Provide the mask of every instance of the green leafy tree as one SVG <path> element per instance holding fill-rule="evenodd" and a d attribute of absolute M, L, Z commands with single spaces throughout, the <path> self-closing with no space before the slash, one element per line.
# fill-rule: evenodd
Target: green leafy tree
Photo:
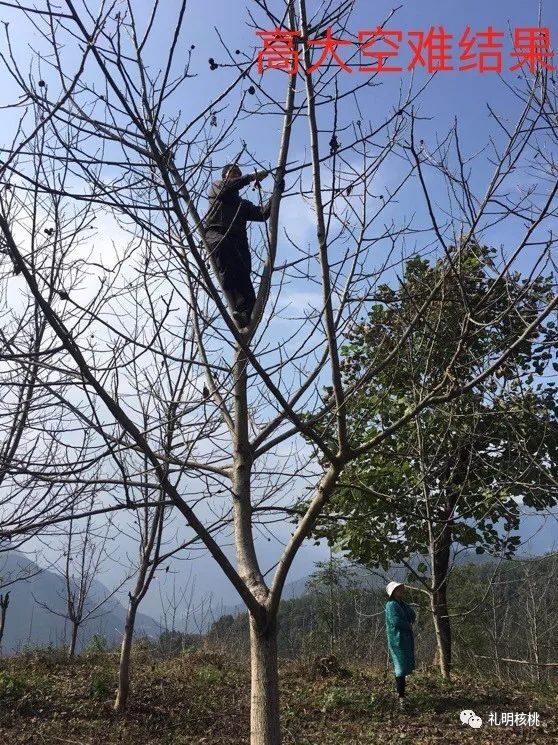
<path fill-rule="evenodd" d="M 350 557 L 366 565 L 387 568 L 394 563 L 406 564 L 414 581 L 430 596 L 441 673 L 448 678 L 451 664 L 451 628 L 447 594 L 453 551 L 462 548 L 511 557 L 521 541 L 517 534 L 523 505 L 539 511 L 556 504 L 558 427 L 555 383 L 549 371 L 556 371 L 556 320 L 552 318 L 516 345 L 504 364 L 494 366 L 490 376 L 461 396 L 425 409 L 381 444 L 348 466 L 317 532 Z M 495 362 L 511 340 L 520 337 L 527 318 L 534 318 L 551 293 L 551 280 L 524 278 L 518 274 L 496 276 L 493 249 L 473 243 L 457 253 L 453 248 L 445 258 L 432 264 L 418 257 L 408 261 L 398 289 L 382 286 L 367 319 L 354 327 L 349 343 L 344 349 L 343 373 L 347 384 L 357 380 L 380 356 L 388 361 L 366 385 L 360 387 L 349 403 L 352 435 L 369 439 L 402 417 L 442 380 L 456 389 Z M 418 325 L 404 337 L 418 309 L 442 277 L 439 292 Z M 519 311 L 516 316 L 504 313 L 512 298 Z M 408 560 L 415 555 L 423 557 L 418 564 Z"/>
<path fill-rule="evenodd" d="M 318 632 L 319 634 L 325 626 L 325 635 L 328 641 L 329 652 L 333 655 L 336 651 L 336 644 L 341 631 L 343 613 L 342 608 L 348 592 L 356 586 L 355 571 L 346 562 L 339 559 L 330 554 L 329 560 L 317 563 L 314 571 L 307 580 L 306 587 L 314 595 L 317 601 L 316 612 L 319 621 Z"/>

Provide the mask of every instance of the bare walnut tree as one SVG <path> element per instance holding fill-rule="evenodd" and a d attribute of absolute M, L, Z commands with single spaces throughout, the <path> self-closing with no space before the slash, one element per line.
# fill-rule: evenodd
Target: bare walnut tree
<path fill-rule="evenodd" d="M 184 519 L 184 542 L 196 539 L 214 558 L 249 610 L 251 650 L 251 745 L 280 744 L 276 617 L 290 567 L 349 463 L 376 448 L 423 410 L 453 401 L 486 378 L 556 308 L 556 297 L 523 323 L 508 344 L 472 380 L 452 374 L 475 331 L 481 307 L 471 304 L 443 374 L 433 378 L 415 402 L 371 437 L 348 427 L 347 401 L 390 364 L 427 312 L 443 285 L 443 276 L 427 290 L 393 346 L 378 345 L 375 358 L 350 385 L 343 380 L 339 355 L 355 320 L 365 313 L 378 285 L 394 279 L 404 258 L 425 252 L 447 254 L 449 245 L 466 245 L 495 223 L 528 216 L 528 225 L 495 267 L 494 283 L 529 250 L 531 272 L 540 274 L 555 247 L 551 232 L 540 238 L 556 210 L 557 182 L 548 159 L 547 179 L 520 204 L 508 194 L 506 179 L 537 151 L 547 154 L 555 147 L 555 119 L 543 74 L 526 83 L 523 114 L 515 131 L 506 126 L 491 155 L 495 173 L 479 198 L 460 163 L 446 163 L 444 144 L 428 150 L 417 145 L 419 89 L 397 94 L 392 106 L 374 112 L 374 121 L 353 115 L 379 80 L 376 75 L 346 76 L 330 61 L 311 74 L 307 72 L 320 50 L 307 44 L 330 27 L 346 36 L 354 2 L 326 5 L 310 18 L 305 0 L 249 3 L 250 22 L 260 28 L 282 27 L 299 32 L 300 69 L 296 75 L 258 76 L 251 56 L 233 55 L 223 37 L 206 73 L 218 89 L 199 107 L 191 93 L 198 70 L 188 37 L 188 3 L 179 1 L 173 28 L 158 2 L 140 10 L 137 4 L 63 0 L 57 9 L 34 11 L 21 3 L 20 16 L 40 36 L 30 60 L 9 35 L 2 58 L 5 72 L 17 86 L 22 123 L 4 145 L 0 179 L 11 183 L 18 200 L 0 199 L 0 229 L 9 261 L 19 270 L 17 280 L 48 332 L 35 356 L 41 361 L 37 374 L 43 398 L 36 446 L 23 464 L 13 458 L 3 489 L 3 537 L 15 537 L 91 511 L 67 486 L 77 482 L 103 490 L 95 511 L 123 511 L 138 507 L 130 487 L 147 481 L 160 502 Z M 238 330 L 209 267 L 202 217 L 213 168 L 233 161 L 260 169 L 268 166 L 244 140 L 243 127 L 252 121 L 265 126 L 267 145 L 276 144 L 271 214 L 263 229 L 251 232 L 258 300 L 249 327 Z M 36 266 L 32 217 L 56 206 L 61 219 L 51 226 L 60 268 L 51 274 Z M 450 210 L 437 207 L 425 171 L 455 187 Z M 400 207 L 417 185 L 424 206 L 419 227 Z M 282 545 L 279 558 L 255 538 L 273 534 Z M 310 491 L 311 497 L 291 533 L 294 506 Z M 28 370 L 33 358 L 28 349 L 12 363 Z M 298 222 L 312 220 L 313 234 L 301 237 Z M 388 168 L 398 183 L 377 187 Z M 512 298 L 500 313 L 518 314 Z M 234 542 L 234 560 L 229 558 L 230 525 Z M 181 384 L 158 386 L 161 376 Z M 175 436 L 163 438 L 172 419 Z M 446 266 L 453 273 L 459 251 Z M 95 217 L 95 231 L 83 220 Z M 459 288 L 466 304 L 467 286 Z"/>
<path fill-rule="evenodd" d="M 63 578 L 63 591 L 59 594 L 57 606 L 36 599 L 36 603 L 50 613 L 64 619 L 66 632 L 69 626 L 70 638 L 67 646 L 69 658 L 76 654 L 80 630 L 89 622 L 99 618 L 108 611 L 105 607 L 122 586 L 125 580 L 111 591 L 100 595 L 95 590 L 95 583 L 104 565 L 110 557 L 109 547 L 111 526 L 110 519 L 99 534 L 94 526 L 91 514 L 79 526 L 71 517 L 64 525 L 60 553 L 58 562 L 59 572 Z"/>

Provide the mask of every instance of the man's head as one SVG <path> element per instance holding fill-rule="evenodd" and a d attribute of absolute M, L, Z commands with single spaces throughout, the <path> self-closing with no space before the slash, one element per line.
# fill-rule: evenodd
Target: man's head
<path fill-rule="evenodd" d="M 229 179 L 234 179 L 242 177 L 242 172 L 236 163 L 231 164 L 226 164 L 222 170 L 222 178 L 226 180 Z"/>

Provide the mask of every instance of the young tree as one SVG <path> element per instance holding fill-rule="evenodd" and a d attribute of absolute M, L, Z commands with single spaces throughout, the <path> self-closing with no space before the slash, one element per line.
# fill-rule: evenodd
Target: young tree
<path fill-rule="evenodd" d="M 500 680 L 541 682 L 553 680 L 558 666 L 554 642 L 556 626 L 558 622 L 555 579 L 558 564 L 556 555 L 551 553 L 538 556 L 528 556 L 508 561 L 484 563 L 476 566 L 460 567 L 456 572 L 460 575 L 459 588 L 469 596 L 471 608 L 468 613 L 456 619 L 456 646 L 461 663 L 477 675 L 495 674 Z M 455 581 L 452 594 L 457 599 L 458 592 Z"/>
<path fill-rule="evenodd" d="M 547 321 L 526 338 L 492 373 L 453 402 L 425 410 L 385 441 L 381 447 L 359 459 L 347 469 L 329 506 L 323 533 L 356 560 L 374 566 L 405 562 L 412 576 L 429 593 L 442 675 L 448 678 L 451 665 L 451 624 L 447 598 L 452 552 L 460 547 L 510 557 L 522 539 L 511 532 L 518 530 L 523 507 L 544 511 L 558 504 L 558 403 L 551 361 L 557 338 L 555 319 Z M 417 405 L 434 381 L 449 375 L 458 386 L 489 367 L 521 330 L 529 316 L 535 318 L 553 293 L 552 278 L 521 278 L 517 272 L 494 282 L 495 250 L 472 243 L 434 263 L 416 258 L 408 261 L 399 287 L 379 287 L 378 301 L 364 322 L 356 324 L 344 351 L 343 368 L 347 385 L 359 380 L 380 347 L 399 350 L 374 380 L 361 388 L 350 403 L 350 426 L 371 436 L 401 418 L 406 409 Z M 440 291 L 412 335 L 401 345 L 399 341 L 422 299 L 436 285 Z M 474 333 L 464 337 L 462 332 L 473 309 L 477 309 Z M 511 298 L 519 314 L 511 317 L 504 312 Z M 412 565 L 407 559 L 416 555 L 429 559 Z M 455 350 L 461 346 L 458 364 L 454 364 Z M 458 270 L 447 272 L 452 262 Z"/>
<path fill-rule="evenodd" d="M 306 586 L 308 591 L 313 594 L 317 601 L 316 611 L 318 632 L 322 631 L 319 626 L 325 625 L 329 644 L 329 650 L 331 655 L 335 654 L 339 636 L 342 630 L 341 625 L 341 607 L 346 598 L 348 590 L 355 585 L 354 571 L 347 563 L 335 557 L 330 553 L 330 561 L 317 562 L 314 572 L 310 575 Z"/>
<path fill-rule="evenodd" d="M 169 571 L 169 562 L 189 545 L 195 544 L 195 539 L 185 543 L 175 536 L 172 548 L 165 536 L 170 526 L 169 508 L 165 506 L 165 496 L 161 488 L 150 483 L 148 461 L 144 455 L 143 469 L 139 476 L 142 486 L 129 488 L 137 506 L 134 512 L 134 538 L 138 545 L 138 557 L 133 586 L 128 593 L 128 605 L 122 641 L 119 665 L 118 686 L 114 709 L 122 712 L 127 706 L 130 688 L 130 674 L 132 647 L 136 617 L 140 605 L 147 593 L 157 572 L 165 565 L 165 573 Z M 153 382 L 151 389 L 139 402 L 144 423 L 144 430 L 148 429 L 153 419 L 154 412 L 163 409 L 157 418 L 161 422 L 159 451 L 167 457 L 167 476 L 170 471 L 170 465 L 177 442 L 181 439 L 180 417 L 178 404 L 193 370 L 191 360 L 177 372 L 164 363 L 159 380 Z M 120 461 L 121 471 L 125 472 L 134 468 Z"/>
<path fill-rule="evenodd" d="M 277 651 L 277 614 L 287 575 L 298 552 L 350 462 L 376 449 L 421 412 L 461 397 L 481 382 L 536 330 L 557 304 L 556 297 L 518 325 L 487 368 L 458 383 L 454 373 L 484 305 L 474 307 L 455 346 L 447 374 L 434 378 L 419 400 L 377 433 L 349 429 L 349 400 L 388 366 L 436 299 L 444 277 L 427 292 L 394 349 L 380 348 L 376 360 L 352 384 L 344 382 L 339 355 L 352 325 L 391 266 L 394 245 L 413 233 L 412 222 L 390 212 L 414 173 L 434 157 L 414 147 L 417 89 L 395 96 L 393 109 L 378 112 L 378 122 L 366 122 L 358 113 L 359 101 L 377 81 L 374 75 L 355 82 L 328 62 L 318 69 L 321 48 L 310 41 L 346 27 L 354 2 L 323 6 L 309 19 L 305 0 L 252 4 L 261 28 L 283 24 L 292 34 L 299 64 L 280 93 L 254 74 L 257 62 L 222 45 L 221 59 L 211 58 L 208 75 L 219 67 L 229 78 L 198 107 L 190 94 L 195 57 L 186 32 L 186 0 L 178 2 L 177 23 L 171 28 L 157 1 L 148 9 L 103 2 L 94 10 L 88 1 L 64 0 L 63 10 L 21 8 L 41 37 L 31 76 L 23 73 L 15 50 L 2 58 L 45 142 L 39 156 L 56 170 L 71 166 L 72 178 L 62 193 L 68 203 L 88 203 L 101 219 L 99 235 L 113 233 L 115 219 L 128 238 L 102 259 L 74 257 L 76 274 L 96 292 L 67 291 L 48 302 L 49 279 L 33 271 L 17 221 L 0 198 L 0 228 L 9 254 L 59 344 L 59 381 L 67 385 L 53 407 L 71 414 L 76 428 L 90 428 L 89 452 L 80 452 L 79 462 L 53 461 L 45 445 L 33 470 L 42 486 L 63 481 L 66 469 L 96 484 L 91 464 L 102 461 L 110 475 L 101 479 L 113 502 L 105 510 L 134 508 L 121 495 L 148 463 L 150 481 L 185 520 L 186 541 L 197 537 L 230 581 L 249 611 L 251 648 L 251 745 L 280 744 Z M 260 241 L 252 234 L 257 300 L 249 327 L 238 329 L 206 264 L 209 249 L 201 215 L 206 207 L 203 196 L 215 161 L 264 165 L 247 144 L 238 142 L 239 127 L 247 116 L 277 133 L 278 148 L 270 216 Z M 519 160 L 533 155 L 528 144 L 539 132 L 543 116 L 550 149 L 555 132 L 555 120 L 542 75 L 524 102 L 517 130 L 502 129 L 495 169 L 482 200 L 474 197 L 463 168 L 450 176 L 467 191 L 466 212 L 440 229 L 430 201 L 434 227 L 421 250 L 431 250 L 432 235 L 443 254 L 447 236 L 467 228 L 464 245 L 492 221 L 492 209 L 500 210 L 499 220 L 514 220 L 517 204 L 501 191 L 515 175 Z M 170 456 L 160 449 L 161 412 L 151 411 L 147 428 L 138 404 L 166 364 L 179 371 L 191 358 L 196 371 L 180 395 L 177 413 L 183 437 Z M 531 192 L 522 206 L 534 219 L 500 263 L 503 275 L 515 264 L 534 232 L 556 215 L 554 176 L 545 193 Z M 59 182 L 35 178 L 15 156 L 33 141 L 18 133 L 1 167 L 0 175 L 11 173 L 23 200 L 34 204 L 29 182 L 42 194 L 59 194 Z M 309 241 L 280 231 L 281 204 L 311 204 L 315 237 Z M 395 162 L 406 164 L 397 185 L 378 196 L 374 178 Z M 11 537 L 49 520 L 43 513 L 26 524 L 17 509 L 3 531 Z M 288 518 L 305 487 L 314 495 L 290 536 Z M 276 530 L 282 545 L 279 558 L 257 543 L 257 535 Z M 512 296 L 501 312 L 509 318 L 523 315 Z M 113 454 L 122 449 L 129 455 L 124 473 Z M 309 299 L 301 313 L 296 297 L 286 298 L 295 289 Z M 539 253 L 545 258 L 555 245 L 551 233 Z M 231 521 L 234 540 L 234 561 L 227 552 Z M 320 392 L 329 380 L 333 395 L 324 402 Z M 93 349 L 85 335 L 92 330 L 99 342 Z M 389 258 L 373 253 L 380 243 Z M 346 102 L 357 99 L 356 109 L 345 109 Z M 310 155 L 293 161 L 296 151 Z M 283 177 L 289 186 L 281 199 Z"/>
<path fill-rule="evenodd" d="M 94 583 L 108 557 L 107 544 L 110 539 L 111 524 L 110 520 L 101 535 L 97 537 L 91 514 L 86 519 L 83 527 L 78 527 L 73 519 L 69 519 L 65 526 L 61 561 L 64 584 L 64 593 L 59 596 L 64 608 L 54 607 L 50 602 L 36 601 L 39 605 L 50 613 L 64 619 L 70 625 L 70 640 L 68 646 L 68 656 L 73 657 L 76 652 L 79 631 L 84 624 L 97 618 L 102 614 L 103 608 L 114 596 L 123 584 L 119 585 L 109 593 L 101 596 L 96 595 Z"/>

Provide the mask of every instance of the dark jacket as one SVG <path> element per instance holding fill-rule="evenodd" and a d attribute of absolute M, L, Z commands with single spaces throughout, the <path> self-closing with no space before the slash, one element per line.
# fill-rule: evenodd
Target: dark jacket
<path fill-rule="evenodd" d="M 414 610 L 409 604 L 401 600 L 391 599 L 386 602 L 385 613 L 386 627 L 389 653 L 394 667 L 396 676 L 407 675 L 415 669 L 415 660 L 414 637 L 412 627 L 416 617 Z"/>
<path fill-rule="evenodd" d="M 271 209 L 271 198 L 262 207 L 240 197 L 239 190 L 254 180 L 254 174 L 248 174 L 236 179 L 226 180 L 220 180 L 213 183 L 208 193 L 209 203 L 209 208 L 204 220 L 205 229 L 208 242 L 212 243 L 217 241 L 224 236 L 247 245 L 247 221 L 264 221 L 268 219 Z"/>

